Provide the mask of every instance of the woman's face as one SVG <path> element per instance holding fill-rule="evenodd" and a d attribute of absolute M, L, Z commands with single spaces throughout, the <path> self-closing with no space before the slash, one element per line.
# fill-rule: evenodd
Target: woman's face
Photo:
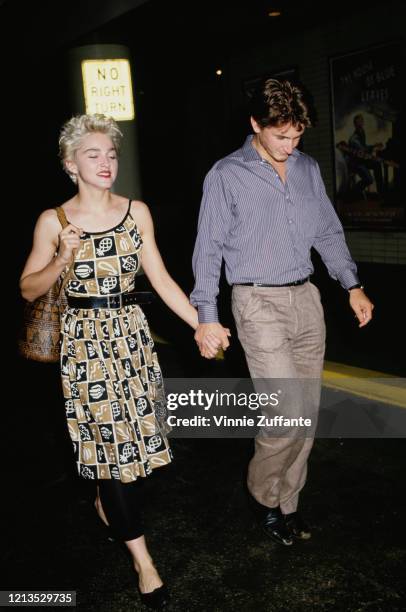
<path fill-rule="evenodd" d="M 77 175 L 78 181 L 78 185 L 82 182 L 103 189 L 107 189 L 111 188 L 117 176 L 118 168 L 118 162 L 116 150 L 110 137 L 105 134 L 99 133 L 93 133 L 85 136 L 79 148 L 75 151 L 73 160 L 66 160 L 66 165 L 69 171 Z"/>

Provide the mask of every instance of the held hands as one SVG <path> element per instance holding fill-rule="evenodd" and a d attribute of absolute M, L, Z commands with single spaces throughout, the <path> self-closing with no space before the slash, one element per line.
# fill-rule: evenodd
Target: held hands
<path fill-rule="evenodd" d="M 61 262 L 65 265 L 70 264 L 73 258 L 75 250 L 79 248 L 80 244 L 80 237 L 83 233 L 83 230 L 69 223 L 59 234 L 59 244 L 58 257 Z"/>
<path fill-rule="evenodd" d="M 194 336 L 201 355 L 206 358 L 210 359 L 215 357 L 220 347 L 226 350 L 229 345 L 228 337 L 230 337 L 231 333 L 229 329 L 223 327 L 220 323 L 216 322 L 214 323 L 200 323 L 197 328 Z"/>
<path fill-rule="evenodd" d="M 359 322 L 359 327 L 365 326 L 372 318 L 372 313 L 374 306 L 361 288 L 351 289 L 349 299 L 351 308 L 353 309 L 354 313 Z"/>

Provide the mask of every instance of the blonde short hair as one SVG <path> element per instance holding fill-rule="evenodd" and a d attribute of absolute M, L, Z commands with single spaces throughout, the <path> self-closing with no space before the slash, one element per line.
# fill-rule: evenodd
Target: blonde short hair
<path fill-rule="evenodd" d="M 117 155 L 119 155 L 122 137 L 123 135 L 114 119 L 101 114 L 83 114 L 74 116 L 63 125 L 59 137 L 59 155 L 61 159 L 63 167 L 74 183 L 76 183 L 77 179 L 76 175 L 69 172 L 65 164 L 66 160 L 73 160 L 74 154 L 81 144 L 85 136 L 92 133 L 100 133 L 105 134 L 110 137 L 116 151 Z"/>

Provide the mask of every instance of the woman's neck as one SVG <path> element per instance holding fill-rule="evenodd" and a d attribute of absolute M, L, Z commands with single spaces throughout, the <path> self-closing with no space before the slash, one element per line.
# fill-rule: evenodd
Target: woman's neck
<path fill-rule="evenodd" d="M 110 209 L 114 198 L 113 197 L 109 190 L 98 190 L 86 187 L 88 188 L 80 188 L 74 199 L 74 205 L 83 210 L 98 210 L 98 211 Z"/>

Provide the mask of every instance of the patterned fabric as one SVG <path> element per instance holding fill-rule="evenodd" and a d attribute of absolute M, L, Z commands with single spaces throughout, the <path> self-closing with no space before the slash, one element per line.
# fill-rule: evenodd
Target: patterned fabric
<path fill-rule="evenodd" d="M 80 477 L 88 479 L 118 479 L 125 483 L 150 474 L 153 469 L 170 463 L 172 456 L 166 437 L 168 429 L 165 423 L 165 398 L 161 371 L 145 315 L 137 304 L 115 310 L 66 308 L 62 318 L 61 373 L 67 421 Z M 81 245 L 75 257 L 75 263 L 65 290 L 68 296 L 105 296 L 133 290 L 140 261 L 142 241 L 130 212 L 130 204 L 127 214 L 118 226 L 102 233 L 85 233 L 81 238 Z"/>

